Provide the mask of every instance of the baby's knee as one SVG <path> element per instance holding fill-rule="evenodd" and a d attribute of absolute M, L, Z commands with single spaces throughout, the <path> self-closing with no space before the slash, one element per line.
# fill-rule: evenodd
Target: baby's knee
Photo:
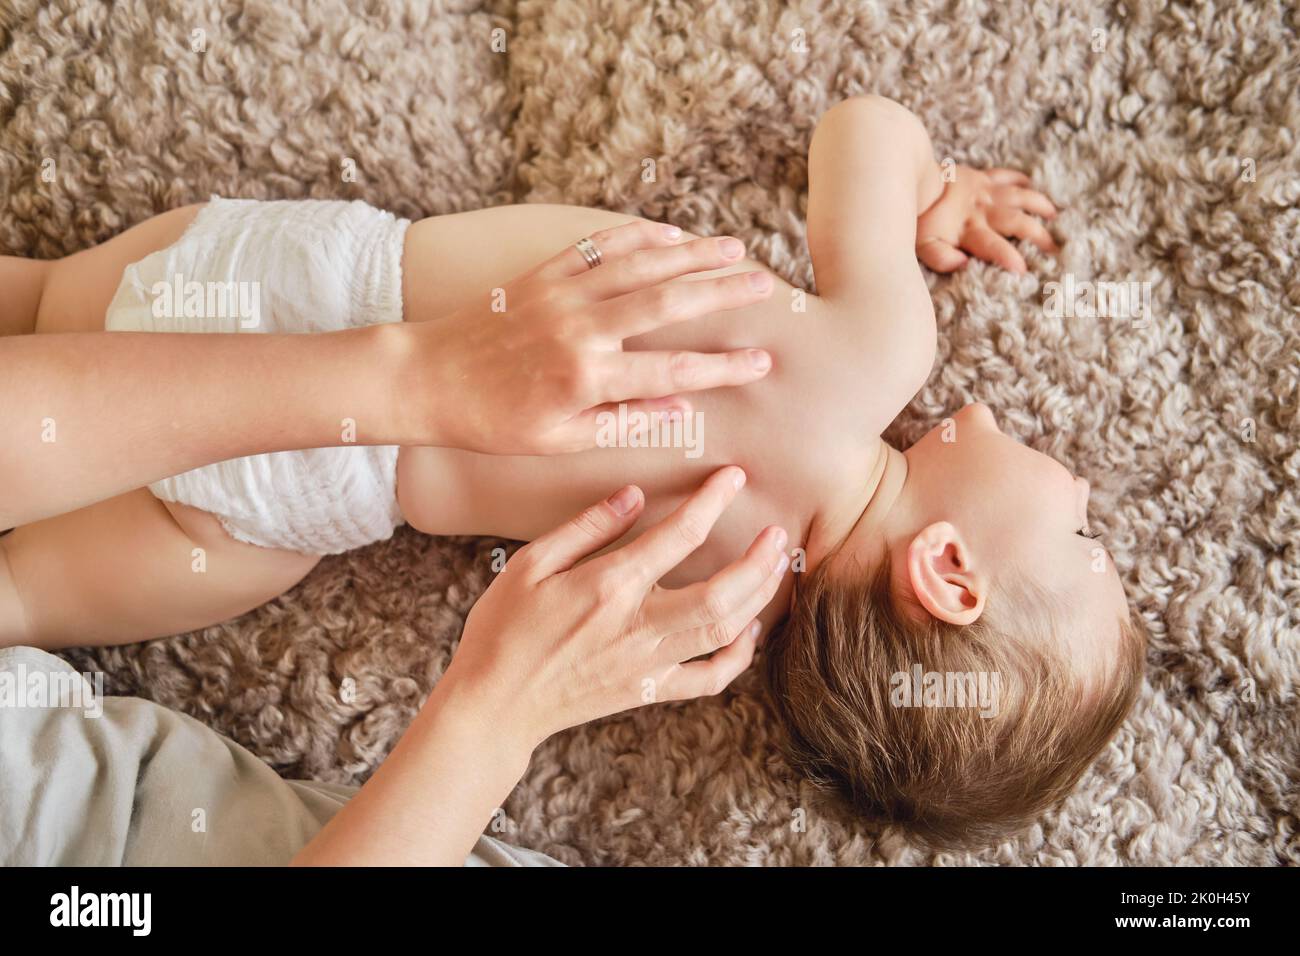
<path fill-rule="evenodd" d="M 437 487 L 431 473 L 437 464 L 437 450 L 418 447 L 403 447 L 398 454 L 396 473 L 396 494 L 398 506 L 404 521 L 416 530 L 426 534 L 438 534 L 443 533 L 434 514 L 434 503 L 427 489 Z"/>

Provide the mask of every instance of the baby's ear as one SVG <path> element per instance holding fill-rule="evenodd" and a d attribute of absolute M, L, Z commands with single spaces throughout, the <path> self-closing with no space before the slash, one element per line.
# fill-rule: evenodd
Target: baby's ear
<path fill-rule="evenodd" d="M 973 566 L 971 556 L 956 528 L 948 522 L 937 522 L 926 527 L 913 538 L 907 549 L 907 571 L 910 586 L 917 601 L 935 618 L 957 625 L 967 625 L 978 619 L 984 607 L 989 580 L 980 568 Z"/>

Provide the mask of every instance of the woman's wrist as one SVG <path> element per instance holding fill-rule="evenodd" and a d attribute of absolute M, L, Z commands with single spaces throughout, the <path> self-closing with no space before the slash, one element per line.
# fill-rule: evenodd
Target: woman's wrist
<path fill-rule="evenodd" d="M 323 865 L 458 865 L 463 862 L 488 823 L 527 769 L 533 746 L 512 712 L 501 707 L 497 698 L 450 672 L 440 681 L 391 754 L 362 789 L 299 854 L 295 863 Z"/>
<path fill-rule="evenodd" d="M 421 713 L 436 712 L 439 718 L 466 732 L 475 732 L 484 743 L 485 750 L 509 766 L 517 766 L 521 777 L 535 749 L 553 732 L 544 728 L 537 715 L 533 713 L 519 694 L 509 692 L 492 681 L 462 671 L 454 659 L 430 695 Z"/>
<path fill-rule="evenodd" d="M 441 382 L 429 349 L 424 346 L 421 324 L 404 322 L 372 326 L 364 331 L 370 336 L 368 350 L 374 361 L 367 367 L 374 369 L 373 378 L 380 391 L 378 403 L 395 436 L 395 444 L 436 446 L 444 444 L 445 436 L 434 413 L 447 394 L 447 383 Z"/>

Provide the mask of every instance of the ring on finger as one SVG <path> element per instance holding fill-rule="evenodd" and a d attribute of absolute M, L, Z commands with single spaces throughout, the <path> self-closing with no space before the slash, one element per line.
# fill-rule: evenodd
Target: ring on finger
<path fill-rule="evenodd" d="M 584 237 L 575 243 L 576 248 L 582 256 L 589 269 L 593 269 L 602 264 L 603 258 L 599 249 L 589 237 Z"/>

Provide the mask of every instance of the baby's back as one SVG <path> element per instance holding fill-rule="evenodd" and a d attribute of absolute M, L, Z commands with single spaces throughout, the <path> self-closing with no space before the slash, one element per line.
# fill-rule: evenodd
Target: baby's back
<path fill-rule="evenodd" d="M 555 458 L 489 456 L 449 449 L 404 449 L 399 462 L 399 497 L 408 522 L 433 534 L 487 534 L 529 541 L 627 482 L 641 486 L 649 502 L 640 529 L 672 510 L 708 473 L 725 464 L 739 464 L 749 474 L 748 488 L 719 523 L 708 543 L 666 583 L 679 584 L 705 577 L 738 555 L 764 526 L 779 523 L 798 547 L 818 508 L 835 488 L 866 473 L 879 431 L 899 409 L 872 409 L 855 390 L 863 374 L 840 332 L 843 319 L 816 297 L 807 295 L 802 310 L 795 308 L 794 289 L 778 278 L 774 293 L 763 303 L 660 329 L 627 343 L 627 348 L 713 351 L 760 346 L 773 356 L 773 370 L 755 385 L 691 395 L 694 413 L 678 430 L 660 435 L 670 447 L 607 447 Z M 429 220 L 413 225 L 407 240 L 404 290 L 407 320 L 436 318 L 476 301 L 580 237 L 634 218 L 580 207 L 535 205 L 503 207 Z M 619 422 L 613 421 L 603 443 L 620 438 Z M 761 268 L 748 259 L 724 272 Z"/>

